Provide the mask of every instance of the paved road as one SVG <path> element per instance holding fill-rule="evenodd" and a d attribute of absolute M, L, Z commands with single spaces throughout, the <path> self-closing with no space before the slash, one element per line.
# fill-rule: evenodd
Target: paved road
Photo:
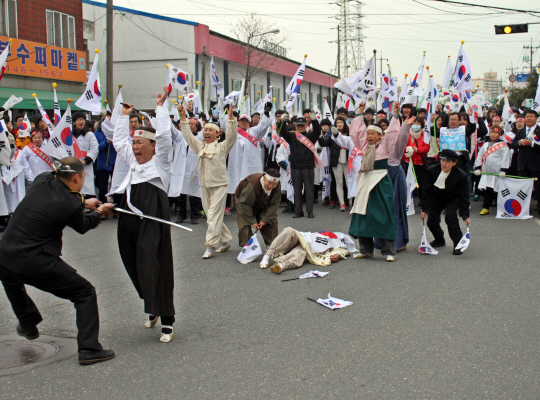
<path fill-rule="evenodd" d="M 242 265 L 236 261 L 237 249 L 209 260 L 202 260 L 205 227 L 204 220 L 191 233 L 173 230 L 177 318 L 174 343 L 159 343 L 159 330 L 145 330 L 142 304 L 128 278 L 118 254 L 115 219 L 106 221 L 97 229 L 83 236 L 66 229 L 63 258 L 96 286 L 99 298 L 102 345 L 115 350 L 118 356 L 112 361 L 87 367 L 78 366 L 75 354 L 75 316 L 72 304 L 29 288 L 45 319 L 39 328 L 45 333 L 39 340 L 57 344 L 61 351 L 51 359 L 31 366 L 0 370 L 1 398 L 6 399 L 111 399 L 176 398 L 189 399 L 272 398 L 291 399 L 340 398 L 531 399 L 540 397 L 539 294 L 540 269 L 538 260 L 539 218 L 525 221 L 494 220 L 494 215 L 479 217 L 479 203 L 472 204 L 471 246 L 463 256 L 453 256 L 449 245 L 436 256 L 423 256 L 417 252 L 422 226 L 417 216 L 410 217 L 411 245 L 390 264 L 379 255 L 371 260 L 344 260 L 327 268 L 330 273 L 326 278 L 280 283 L 281 279 L 295 277 L 310 270 L 308 266 L 279 275 L 257 268 L 258 264 Z M 349 215 L 315 205 L 315 219 L 295 219 L 280 215 L 280 228 L 291 226 L 300 230 L 348 231 Z M 2 291 L 0 295 L 0 341 L 13 338 L 16 321 Z M 329 294 L 355 303 L 343 310 L 331 311 L 305 299 Z M 234 235 L 236 231 L 234 214 L 224 219 Z"/>

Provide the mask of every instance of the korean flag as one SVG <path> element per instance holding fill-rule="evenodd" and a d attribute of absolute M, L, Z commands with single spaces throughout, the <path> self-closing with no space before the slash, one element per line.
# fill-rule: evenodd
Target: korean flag
<path fill-rule="evenodd" d="M 426 236 L 426 229 L 424 225 L 421 241 L 421 243 L 419 247 L 419 251 L 424 254 L 437 255 L 438 251 L 433 248 L 427 241 Z"/>
<path fill-rule="evenodd" d="M 461 250 L 461 253 L 463 253 L 468 247 L 470 243 L 470 233 L 468 225 L 467 227 L 467 231 L 466 233 L 455 248 L 455 250 Z"/>
<path fill-rule="evenodd" d="M 255 233 L 249 240 L 246 244 L 242 249 L 237 258 L 239 262 L 243 264 L 247 264 L 253 261 L 260 255 L 262 255 L 262 250 L 257 238 L 257 233 Z"/>

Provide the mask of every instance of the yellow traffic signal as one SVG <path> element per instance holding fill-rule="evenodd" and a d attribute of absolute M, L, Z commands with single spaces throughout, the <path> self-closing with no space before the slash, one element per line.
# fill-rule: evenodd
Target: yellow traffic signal
<path fill-rule="evenodd" d="M 512 32 L 512 28 L 511 26 L 508 26 L 504 27 L 504 33 L 506 34 L 510 34 Z"/>
<path fill-rule="evenodd" d="M 528 32 L 528 24 L 517 24 L 515 25 L 496 25 L 495 27 L 495 31 L 496 35 L 503 34 L 525 33 Z"/>

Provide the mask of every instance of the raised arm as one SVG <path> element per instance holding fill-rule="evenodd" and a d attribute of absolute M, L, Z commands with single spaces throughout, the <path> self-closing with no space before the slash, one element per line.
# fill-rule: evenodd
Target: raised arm
<path fill-rule="evenodd" d="M 224 142 L 221 142 L 224 144 L 226 153 L 228 154 L 230 152 L 236 141 L 238 136 L 238 123 L 237 119 L 233 117 L 232 105 L 227 111 L 229 117 L 227 121 L 225 133 L 226 137 Z"/>
<path fill-rule="evenodd" d="M 135 158 L 131 146 L 128 140 L 129 136 L 129 116 L 131 112 L 132 108 L 128 105 L 123 105 L 121 113 L 117 120 L 114 128 L 113 141 L 113 146 L 117 152 L 117 156 L 121 159 L 129 166 Z"/>
<path fill-rule="evenodd" d="M 269 127 L 271 127 L 272 123 L 272 119 L 271 119 L 264 114 L 263 115 L 258 125 L 249 129 L 249 133 L 258 139 L 259 141 L 267 131 Z"/>
<path fill-rule="evenodd" d="M 193 151 L 198 155 L 203 148 L 205 144 L 194 135 L 192 134 L 191 129 L 189 125 L 189 121 L 186 115 L 186 111 L 183 105 L 180 104 L 179 111 L 181 117 L 180 122 L 180 129 L 183 136 L 186 141 Z"/>
<path fill-rule="evenodd" d="M 156 159 L 160 164 L 165 165 L 170 164 L 170 152 L 172 148 L 172 130 L 171 132 L 172 125 L 171 120 L 168 114 L 168 110 L 162 105 L 158 105 L 156 108 L 156 135 L 155 139 L 156 143 L 155 153 Z M 166 95 L 164 95 L 165 99 Z"/>
<path fill-rule="evenodd" d="M 367 141 L 367 128 L 365 125 L 364 119 L 363 112 L 365 108 L 365 103 L 361 103 L 359 107 L 359 114 L 352 122 L 349 129 L 349 134 L 354 144 L 359 150 L 363 151 Z"/>

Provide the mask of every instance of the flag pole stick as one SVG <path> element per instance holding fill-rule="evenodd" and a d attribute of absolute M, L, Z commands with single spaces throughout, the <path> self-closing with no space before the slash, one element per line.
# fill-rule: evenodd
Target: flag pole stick
<path fill-rule="evenodd" d="M 294 278 L 290 279 L 282 280 L 281 282 L 291 281 L 295 280 L 299 280 L 299 278 Z"/>
<path fill-rule="evenodd" d="M 536 181 L 539 179 L 535 177 L 525 177 L 510 175 L 509 175 L 504 176 L 508 178 L 525 179 L 532 179 Z M 496 176 L 500 176 L 499 174 L 493 173 L 489 173 L 481 172 L 481 175 L 487 175 Z M 470 173 L 474 173 L 474 171 L 470 171 Z"/>

